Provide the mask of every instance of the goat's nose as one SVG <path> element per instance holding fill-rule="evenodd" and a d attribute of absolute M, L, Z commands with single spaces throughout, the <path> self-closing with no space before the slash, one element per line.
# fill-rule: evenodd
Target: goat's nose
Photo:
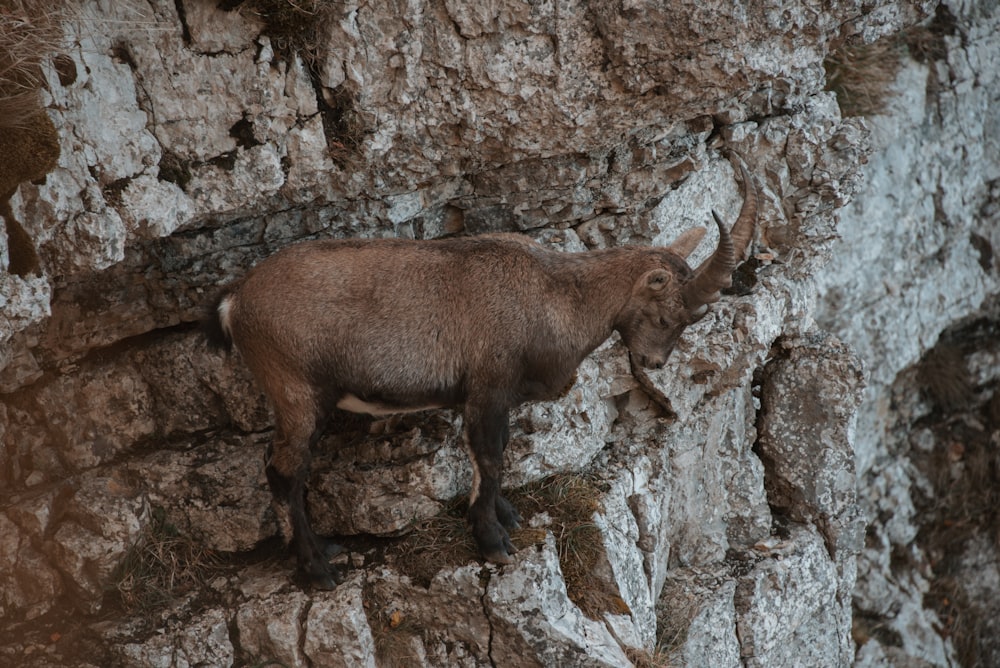
<path fill-rule="evenodd" d="M 652 355 L 643 355 L 641 359 L 642 364 L 645 368 L 654 369 L 661 369 L 665 364 L 665 358 L 660 356 Z"/>

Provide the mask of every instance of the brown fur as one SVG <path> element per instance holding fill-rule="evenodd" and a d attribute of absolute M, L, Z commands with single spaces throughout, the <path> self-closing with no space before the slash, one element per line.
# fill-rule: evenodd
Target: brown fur
<path fill-rule="evenodd" d="M 380 409 L 411 410 L 429 406 L 462 406 L 475 475 L 469 517 L 480 551 L 489 559 L 506 564 L 513 549 L 506 530 L 518 524 L 517 511 L 499 494 L 503 450 L 508 437 L 507 412 L 523 402 L 558 398 L 584 358 L 616 330 L 640 366 L 661 367 L 686 326 L 701 316 L 730 280 L 738 252 L 720 221 L 720 242 L 715 254 L 695 271 L 685 263 L 700 234 L 686 234 L 671 248 L 631 247 L 581 253 L 560 253 L 521 236 L 505 234 L 432 241 L 396 240 L 332 240 L 301 243 L 274 254 L 224 291 L 217 303 L 217 317 L 209 323 L 215 340 L 229 336 L 274 406 L 277 432 L 268 463 L 268 477 L 277 500 L 288 505 L 300 565 L 316 584 L 330 587 L 339 576 L 322 562 L 323 543 L 310 530 L 301 498 L 311 441 L 317 439 L 327 415 L 340 401 L 355 409 L 359 400 Z M 757 212 L 753 184 L 744 171 L 747 196 L 733 235 L 749 241 Z"/>

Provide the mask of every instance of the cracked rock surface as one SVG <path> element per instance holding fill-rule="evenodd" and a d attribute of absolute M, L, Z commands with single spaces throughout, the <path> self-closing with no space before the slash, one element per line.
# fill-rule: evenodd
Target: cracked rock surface
<path fill-rule="evenodd" d="M 717 2 L 326 2 L 319 17 L 297 14 L 309 44 L 295 44 L 256 3 L 82 0 L 61 49 L 78 74 L 65 84 L 47 62 L 44 102 L 60 138 L 60 161 L 43 183 L 22 183 L 10 203 L 40 252 L 43 276 L 0 275 L 0 664 L 15 666 L 541 666 L 638 666 L 951 665 L 957 652 L 925 600 L 934 564 L 953 563 L 957 573 L 994 554 L 970 537 L 965 560 L 948 561 L 918 540 L 917 509 L 932 488 L 907 436 L 920 400 L 904 393 L 905 376 L 956 318 L 984 318 L 997 294 L 997 120 L 999 11 L 986 1 L 941 5 L 925 0 L 733 5 Z M 462 233 L 519 231 L 567 253 L 627 244 L 664 245 L 717 212 L 731 222 L 742 202 L 729 151 L 742 156 L 760 189 L 760 223 L 735 287 L 683 336 L 665 368 L 648 374 L 679 415 L 666 421 L 630 374 L 626 350 L 615 336 L 583 362 L 574 385 L 560 400 L 523 406 L 512 414 L 504 489 L 526 514 L 512 565 L 483 565 L 463 544 L 462 500 L 472 483 L 457 410 L 371 420 L 339 414 L 316 449 L 308 506 L 317 530 L 343 539 L 346 581 L 329 593 L 301 589 L 285 556 L 261 463 L 273 433 L 269 408 L 239 359 L 206 351 L 196 321 L 217 288 L 278 248 L 302 239 L 392 236 L 427 239 Z M 824 61 L 840 44 L 890 39 L 925 18 L 941 29 L 930 57 L 904 57 L 886 113 L 868 119 L 846 116 L 826 83 Z M 997 358 L 969 350 L 978 405 L 987 408 Z M 989 601 L 991 589 L 961 585 L 969 601 Z M 714 227 L 691 259 L 701 262 L 716 240 Z M 889 631 L 859 635 L 857 619 Z M 0 234 L 0 268 L 10 261 L 6 237 Z"/>

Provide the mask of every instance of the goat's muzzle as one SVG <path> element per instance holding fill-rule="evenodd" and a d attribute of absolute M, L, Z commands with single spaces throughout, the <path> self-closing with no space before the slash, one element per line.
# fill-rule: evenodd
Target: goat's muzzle
<path fill-rule="evenodd" d="M 663 368 L 667 360 L 668 354 L 664 354 L 660 355 L 638 355 L 640 365 L 644 368 L 657 370 Z"/>

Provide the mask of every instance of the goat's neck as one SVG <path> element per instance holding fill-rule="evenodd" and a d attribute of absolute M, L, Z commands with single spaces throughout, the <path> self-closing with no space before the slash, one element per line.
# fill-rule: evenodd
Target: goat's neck
<path fill-rule="evenodd" d="M 562 255 L 561 270 L 571 273 L 577 289 L 575 309 L 580 345 L 588 348 L 588 353 L 606 340 L 616 328 L 622 311 L 630 299 L 636 282 L 641 275 L 650 268 L 648 255 L 636 249 L 617 248 Z"/>

